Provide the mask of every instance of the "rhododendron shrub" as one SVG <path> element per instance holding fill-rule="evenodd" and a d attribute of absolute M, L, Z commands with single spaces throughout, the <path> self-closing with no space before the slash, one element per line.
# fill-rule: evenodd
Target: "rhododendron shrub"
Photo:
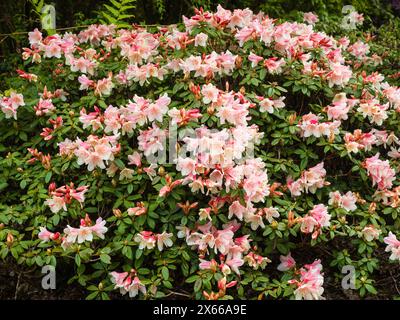
<path fill-rule="evenodd" d="M 217 12 L 196 11 L 193 17 L 183 17 L 183 23 L 177 26 L 121 29 L 105 25 L 93 25 L 79 32 L 46 36 L 36 29 L 29 34 L 30 47 L 23 49 L 24 70 L 18 70 L 17 84 L 0 97 L 0 224 L 0 256 L 7 261 L 29 267 L 50 264 L 69 272 L 69 283 L 76 282 L 88 289 L 88 299 L 125 297 L 150 299 L 178 295 L 196 299 L 266 298 L 325 299 L 327 274 L 331 285 L 340 286 L 342 266 L 354 266 L 356 279 L 355 288 L 360 295 L 375 294 L 374 273 L 380 266 L 400 263 L 400 243 L 397 237 L 400 186 L 397 176 L 400 154 L 398 131 L 400 120 L 400 89 L 375 71 L 377 60 L 366 39 L 357 37 L 350 31 L 338 38 L 318 31 L 318 16 L 308 12 L 300 22 L 282 21 L 248 9 L 229 11 L 219 6 Z"/>

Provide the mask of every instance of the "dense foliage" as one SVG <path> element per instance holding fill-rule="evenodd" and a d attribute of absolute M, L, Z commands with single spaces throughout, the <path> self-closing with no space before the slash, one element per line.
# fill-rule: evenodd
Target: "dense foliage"
<path fill-rule="evenodd" d="M 7 262 L 37 268 L 49 264 L 69 272 L 69 283 L 77 282 L 88 290 L 88 299 L 106 299 L 118 289 L 132 297 L 155 298 L 183 294 L 195 299 L 266 298 L 319 299 L 323 297 L 325 270 L 329 270 L 337 286 L 341 283 L 343 266 L 355 268 L 355 288 L 360 296 L 377 293 L 374 283 L 374 273 L 379 267 L 400 261 L 400 242 L 395 238 L 398 229 L 399 183 L 397 178 L 400 154 L 398 137 L 400 93 L 387 51 L 368 34 L 357 31 L 368 21 L 355 10 L 345 13 L 348 28 L 343 27 L 343 16 L 327 26 L 312 12 L 297 15 L 298 22 L 274 19 L 262 13 L 254 13 L 249 9 L 229 11 L 219 6 L 215 13 L 200 10 L 177 26 L 118 28 L 112 25 L 93 25 L 79 32 L 46 36 L 36 29 L 29 33 L 29 48 L 23 48 L 23 69 L 17 70 L 19 77 L 10 79 L 0 101 L 0 257 Z"/>

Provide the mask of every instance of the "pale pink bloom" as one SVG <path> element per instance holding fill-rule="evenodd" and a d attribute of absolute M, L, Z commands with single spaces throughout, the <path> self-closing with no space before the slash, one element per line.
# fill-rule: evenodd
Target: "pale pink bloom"
<path fill-rule="evenodd" d="M 249 235 L 245 235 L 245 236 L 235 238 L 234 242 L 235 242 L 236 246 L 237 245 L 245 252 L 249 251 L 251 248 L 250 243 L 252 240 L 247 238 L 249 238 Z"/>
<path fill-rule="evenodd" d="M 322 269 L 322 265 L 320 264 L 320 260 L 316 260 L 313 264 L 309 265 L 305 265 L 300 271 L 301 276 L 299 281 L 293 280 L 289 283 L 296 283 L 298 287 L 295 291 L 295 299 L 298 300 L 304 299 L 305 300 L 318 300 L 323 299 L 322 295 L 324 291 L 323 285 L 324 279 L 321 273 Z"/>
<path fill-rule="evenodd" d="M 143 215 L 147 213 L 147 208 L 143 206 L 135 206 L 137 207 L 128 208 L 127 211 L 128 215 L 131 216 L 138 216 Z"/>
<path fill-rule="evenodd" d="M 282 71 L 282 67 L 286 64 L 284 59 L 282 58 L 278 60 L 278 58 L 277 57 L 274 57 L 264 60 L 264 65 L 268 70 L 271 74 L 280 74 Z"/>
<path fill-rule="evenodd" d="M 254 231 L 258 229 L 258 227 L 261 227 L 263 229 L 265 228 L 265 224 L 264 224 L 262 215 L 259 214 L 249 213 L 244 216 L 245 223 L 250 223 L 250 226 L 253 231 Z"/>
<path fill-rule="evenodd" d="M 253 252 L 249 252 L 244 258 L 244 262 L 247 262 L 249 266 L 253 268 L 254 270 L 258 270 L 258 268 L 265 269 L 265 268 L 267 265 L 267 264 L 272 262 L 268 257 L 264 257 Z"/>
<path fill-rule="evenodd" d="M 61 58 L 62 51 L 61 47 L 57 44 L 53 42 L 48 45 L 45 45 L 44 48 L 44 57 L 50 58 L 54 57 L 59 58 Z"/>
<path fill-rule="evenodd" d="M 389 107 L 389 103 L 387 103 L 383 105 L 381 105 L 377 99 L 371 99 L 359 104 L 361 105 L 359 107 L 356 111 L 361 112 L 364 117 L 368 117 L 371 122 L 371 123 L 375 123 L 378 125 L 382 125 L 384 120 L 386 120 L 388 117 L 387 111 Z"/>
<path fill-rule="evenodd" d="M 347 103 L 348 100 L 345 93 L 339 93 L 341 94 L 336 94 L 333 100 L 333 103 L 329 106 L 327 108 L 328 119 L 341 120 L 346 120 L 348 119 L 348 115 L 347 115 L 350 109 L 351 105 Z"/>
<path fill-rule="evenodd" d="M 63 209 L 65 211 L 67 211 L 66 203 L 64 198 L 62 197 L 57 196 L 53 195 L 52 198 L 46 200 L 45 203 L 45 204 L 49 206 L 50 210 L 54 213 L 56 213 Z"/>
<path fill-rule="evenodd" d="M 311 215 L 317 222 L 320 227 L 326 227 L 330 225 L 330 221 L 331 215 L 328 214 L 328 210 L 326 206 L 322 204 L 317 204 L 319 205 L 315 205 L 312 210 L 309 211 L 309 215 Z"/>
<path fill-rule="evenodd" d="M 329 199 L 328 204 L 336 207 L 340 207 L 342 203 L 342 197 L 339 191 L 329 192 Z"/>
<path fill-rule="evenodd" d="M 312 12 L 308 12 L 303 14 L 303 20 L 308 23 L 312 25 L 313 25 L 317 22 L 319 21 L 318 16 Z"/>
<path fill-rule="evenodd" d="M 256 67 L 260 61 L 264 60 L 264 58 L 255 54 L 251 52 L 250 53 L 248 57 L 248 60 L 252 62 L 251 67 L 252 65 L 252 68 Z"/>
<path fill-rule="evenodd" d="M 318 226 L 318 223 L 315 218 L 309 215 L 305 216 L 306 217 L 301 218 L 301 228 L 300 228 L 303 233 L 311 233 L 313 232 L 315 227 Z"/>
<path fill-rule="evenodd" d="M 202 101 L 206 104 L 210 103 L 211 102 L 216 102 L 218 99 L 219 91 L 212 83 L 205 85 L 202 86 L 201 95 L 202 93 L 203 97 Z"/>
<path fill-rule="evenodd" d="M 92 87 L 96 84 L 95 83 L 94 81 L 89 79 L 86 75 L 83 75 L 78 77 L 78 80 L 80 84 L 80 86 L 79 90 L 86 90 L 90 87 Z"/>
<path fill-rule="evenodd" d="M 194 160 L 190 158 L 185 158 L 179 157 L 177 161 L 176 169 L 181 172 L 182 175 L 185 176 L 190 175 L 194 175 L 196 174 L 196 170 L 195 172 L 197 162 Z"/>
<path fill-rule="evenodd" d="M 352 72 L 349 66 L 346 66 L 339 63 L 331 63 L 330 66 L 330 70 L 332 71 L 329 71 L 326 77 L 327 78 L 329 87 L 333 87 L 335 85 L 342 87 L 347 84 L 352 76 Z"/>
<path fill-rule="evenodd" d="M 106 221 L 99 217 L 96 221 L 95 225 L 89 227 L 91 231 L 99 237 L 99 238 L 104 239 L 104 235 L 107 231 L 108 229 L 109 228 L 105 227 Z"/>
<path fill-rule="evenodd" d="M 264 112 L 273 113 L 275 109 L 280 109 L 284 107 L 285 107 L 285 103 L 282 101 L 286 98 L 284 97 L 280 97 L 280 98 L 273 100 L 269 98 L 262 98 L 262 99 L 259 104 L 260 104 L 260 111 Z"/>
<path fill-rule="evenodd" d="M 348 211 L 353 211 L 357 209 L 356 203 L 357 199 L 355 195 L 350 191 L 349 191 L 344 195 L 342 196 L 341 201 L 342 199 L 341 206 L 342 208 Z"/>
<path fill-rule="evenodd" d="M 127 290 L 129 293 L 129 297 L 133 298 L 133 297 L 137 296 L 139 292 L 142 292 L 142 294 L 146 294 L 146 288 L 141 282 L 138 277 L 134 277 L 134 278 L 128 290 Z"/>
<path fill-rule="evenodd" d="M 213 259 L 210 261 L 205 260 L 200 258 L 199 269 L 204 270 L 216 270 L 218 267 L 218 263 Z"/>
<path fill-rule="evenodd" d="M 156 243 L 157 240 L 155 235 L 150 231 L 143 231 L 135 235 L 134 240 L 136 242 L 139 244 L 139 249 L 143 250 L 143 249 L 147 248 L 148 249 L 152 249 L 155 247 Z"/>
<path fill-rule="evenodd" d="M 351 25 L 361 25 L 363 23 L 364 19 L 363 14 L 359 14 L 359 13 L 355 11 L 351 11 L 347 16 Z"/>
<path fill-rule="evenodd" d="M 141 283 L 140 279 L 136 276 L 132 279 L 132 275 L 127 272 L 120 273 L 116 272 L 112 272 L 110 273 L 111 277 L 111 282 L 115 284 L 115 289 L 120 289 L 120 294 L 124 295 L 129 292 L 129 297 L 133 298 L 133 297 L 137 296 L 139 292 L 146 294 L 146 287 Z"/>
<path fill-rule="evenodd" d="M 37 106 L 34 107 L 37 116 L 41 116 L 49 113 L 55 110 L 55 106 L 53 104 L 51 99 L 44 99 L 40 98 Z"/>
<path fill-rule="evenodd" d="M 244 260 L 240 258 L 233 258 L 231 259 L 227 259 L 225 262 L 225 264 L 229 266 L 229 268 L 237 274 L 240 275 L 239 267 L 240 267 L 244 264 Z"/>
<path fill-rule="evenodd" d="M 155 120 L 162 122 L 163 117 L 168 111 L 168 105 L 170 104 L 171 100 L 165 92 L 158 100 L 157 100 L 153 103 L 149 104 L 149 105 L 146 110 L 146 114 L 149 121 L 152 122 Z"/>
<path fill-rule="evenodd" d="M 229 210 L 228 220 L 229 219 L 230 219 L 235 215 L 241 222 L 243 219 L 243 217 L 246 211 L 246 209 L 245 207 L 241 205 L 239 201 L 235 201 L 230 205 Z"/>
<path fill-rule="evenodd" d="M 51 240 L 55 240 L 59 238 L 60 234 L 57 232 L 58 233 L 53 233 L 49 231 L 45 228 L 44 227 L 40 227 L 40 231 L 38 235 L 38 238 L 42 240 L 44 241 L 42 242 L 47 242 Z"/>
<path fill-rule="evenodd" d="M 364 165 L 367 170 L 368 175 L 371 177 L 374 187 L 376 184 L 379 190 L 390 189 L 392 186 L 393 182 L 396 178 L 396 172 L 391 168 L 388 160 L 383 161 L 379 159 L 379 153 L 374 156 L 366 159 Z"/>
<path fill-rule="evenodd" d="M 278 208 L 270 207 L 269 208 L 265 208 L 261 209 L 262 213 L 266 216 L 265 217 L 269 223 L 272 223 L 274 220 L 274 218 L 278 218 L 280 215 L 277 209 Z"/>
<path fill-rule="evenodd" d="M 201 32 L 195 36 L 195 44 L 196 48 L 197 46 L 206 47 L 208 38 L 208 35 Z"/>
<path fill-rule="evenodd" d="M 163 233 L 159 234 L 156 235 L 157 241 L 157 246 L 159 251 L 162 251 L 164 247 L 171 247 L 173 244 L 171 237 L 172 239 L 172 233 L 168 233 L 164 231 Z"/>
<path fill-rule="evenodd" d="M 95 95 L 97 95 L 101 97 L 104 95 L 106 96 L 110 95 L 112 90 L 114 87 L 114 85 L 111 79 L 111 77 L 107 77 L 109 78 L 104 78 L 100 80 L 99 79 L 95 85 Z"/>
<path fill-rule="evenodd" d="M 77 239 L 79 231 L 79 229 L 71 227 L 72 226 L 67 225 L 67 228 L 64 229 L 64 232 L 66 236 L 66 240 L 65 241 L 70 244 L 75 243 Z"/>
<path fill-rule="evenodd" d="M 314 136 L 318 138 L 324 136 L 331 137 L 331 135 L 335 135 L 339 133 L 339 128 L 341 123 L 340 121 L 326 122 L 319 122 L 320 117 L 312 113 L 307 114 L 302 116 L 302 120 L 297 125 L 301 130 L 301 136 L 306 137 Z"/>
<path fill-rule="evenodd" d="M 142 163 L 141 162 L 141 154 L 136 151 L 135 151 L 130 155 L 128 155 L 128 165 L 134 165 L 138 167 L 141 167 Z"/>
<path fill-rule="evenodd" d="M 354 57 L 358 58 L 362 58 L 369 53 L 369 45 L 359 40 L 357 42 L 347 48 L 347 51 L 351 53 Z"/>
<path fill-rule="evenodd" d="M 215 248 L 215 253 L 217 253 L 217 249 L 220 253 L 225 254 L 227 254 L 234 243 L 233 242 L 233 237 L 234 233 L 229 229 L 224 229 L 222 230 L 218 230 L 215 234 L 215 238 L 214 243 L 215 245 L 214 250 Z"/>
<path fill-rule="evenodd" d="M 292 196 L 299 196 L 303 192 L 309 193 L 307 192 L 315 193 L 317 189 L 321 188 L 328 183 L 325 182 L 326 171 L 323 166 L 324 166 L 323 161 L 315 166 L 301 173 L 301 177 L 295 181 L 290 177 L 288 178 L 287 185 L 291 192 Z"/>
<path fill-rule="evenodd" d="M 337 41 L 340 46 L 344 49 L 346 49 L 350 43 L 350 39 L 349 41 L 348 37 L 345 36 L 341 38 Z"/>
<path fill-rule="evenodd" d="M 391 252 L 390 260 L 399 260 L 400 262 L 400 242 L 392 232 L 390 231 L 387 237 L 384 238 L 384 242 L 388 245 L 387 246 L 385 249 L 386 252 Z"/>
<path fill-rule="evenodd" d="M 87 241 L 91 242 L 93 239 L 93 235 L 91 227 L 81 226 L 80 227 L 77 231 L 77 243 L 82 243 L 86 241 Z"/>
<path fill-rule="evenodd" d="M 290 252 L 289 252 L 287 256 L 280 255 L 280 263 L 277 268 L 278 270 L 283 272 L 292 269 L 296 266 L 296 263 Z"/>
<path fill-rule="evenodd" d="M 356 204 L 357 200 L 356 196 L 350 191 L 343 195 L 341 195 L 339 191 L 334 191 L 336 192 L 330 192 L 329 195 L 330 198 L 328 204 L 331 205 L 341 208 L 345 209 L 347 211 L 353 211 L 357 209 L 357 208 Z"/>
<path fill-rule="evenodd" d="M 154 122 L 152 128 L 142 131 L 138 137 L 139 146 L 139 150 L 143 151 L 145 156 L 150 156 L 148 155 L 154 154 L 165 149 L 165 145 L 167 135 L 165 130 L 160 129 Z"/>
<path fill-rule="evenodd" d="M 36 45 L 41 43 L 42 39 L 42 33 L 36 28 L 35 27 L 34 31 L 28 33 L 29 38 L 29 42 L 31 46 Z"/>
<path fill-rule="evenodd" d="M 381 231 L 374 226 L 372 225 L 368 225 L 370 226 L 365 226 L 361 232 L 366 241 L 373 241 L 374 239 L 378 239 L 381 232 Z"/>

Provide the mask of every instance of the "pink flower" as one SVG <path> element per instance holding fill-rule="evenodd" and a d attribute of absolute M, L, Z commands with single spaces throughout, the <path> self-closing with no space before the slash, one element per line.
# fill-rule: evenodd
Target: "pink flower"
<path fill-rule="evenodd" d="M 305 265 L 300 271 L 300 281 L 292 280 L 288 283 L 297 283 L 297 288 L 295 291 L 295 299 L 298 300 L 304 299 L 305 300 L 318 300 L 323 299 L 322 295 L 324 291 L 323 285 L 324 279 L 321 273 L 322 267 L 320 260 L 316 260 L 313 264 Z"/>
<path fill-rule="evenodd" d="M 206 47 L 207 43 L 208 35 L 201 32 L 195 36 L 195 44 L 196 48 L 197 46 Z"/>
<path fill-rule="evenodd" d="M 172 237 L 172 233 L 168 233 L 164 231 L 163 233 L 159 234 L 156 235 L 157 241 L 157 246 L 160 252 L 161 251 L 162 251 L 164 247 L 170 247 L 174 244 L 173 243 L 171 239 Z"/>
<path fill-rule="evenodd" d="M 259 62 L 263 60 L 264 60 L 264 58 L 255 54 L 251 52 L 248 57 L 248 60 L 252 62 L 251 66 L 252 68 L 256 67 Z"/>
<path fill-rule="evenodd" d="M 17 117 L 17 111 L 18 107 L 26 105 L 25 104 L 22 94 L 18 94 L 12 91 L 9 97 L 4 97 L 0 98 L 0 108 L 5 115 L 6 118 L 10 118 L 13 117 L 16 121 Z"/>
<path fill-rule="evenodd" d="M 128 156 L 128 161 L 129 159 L 128 165 L 134 165 L 138 167 L 141 167 L 142 165 L 141 158 L 141 154 L 136 151 L 129 155 Z"/>
<path fill-rule="evenodd" d="M 165 150 L 165 143 L 167 134 L 165 130 L 160 129 L 154 122 L 152 128 L 142 131 L 141 132 L 138 138 L 139 146 L 139 150 L 143 151 L 145 156 L 149 156 L 158 152 L 159 151 Z"/>
<path fill-rule="evenodd" d="M 328 119 L 341 120 L 346 120 L 348 119 L 348 115 L 347 115 L 350 109 L 351 105 L 347 103 L 348 100 L 345 93 L 339 93 L 341 94 L 336 94 L 331 105 L 326 108 L 327 110 Z"/>
<path fill-rule="evenodd" d="M 219 90 L 214 85 L 210 83 L 211 84 L 203 85 L 201 92 L 202 96 L 203 94 L 203 98 L 202 100 L 205 104 L 209 104 L 211 102 L 217 102 L 219 93 Z"/>
<path fill-rule="evenodd" d="M 40 231 L 38 235 L 38 238 L 42 240 L 44 241 L 42 242 L 47 242 L 51 240 L 56 240 L 59 238 L 60 234 L 59 232 L 55 233 L 53 233 L 49 231 L 45 228 L 44 227 L 40 227 Z"/>
<path fill-rule="evenodd" d="M 278 60 L 278 58 L 277 57 L 273 57 L 268 59 L 267 58 L 264 62 L 264 65 L 268 70 L 271 74 L 279 74 L 282 72 L 282 68 L 285 64 L 285 60 L 282 58 Z"/>
<path fill-rule="evenodd" d="M 299 196 L 303 192 L 309 193 L 307 192 L 315 193 L 317 189 L 318 189 L 329 183 L 325 182 L 326 171 L 324 168 L 324 163 L 322 162 L 311 168 L 307 170 L 302 172 L 301 176 L 298 180 L 294 181 L 289 176 L 287 184 L 288 188 L 291 192 L 291 196 Z"/>
<path fill-rule="evenodd" d="M 100 239 L 104 239 L 104 235 L 107 231 L 108 229 L 109 228 L 105 227 L 106 221 L 102 220 L 102 219 L 100 216 L 96 221 L 95 225 L 91 226 L 90 228 L 93 233 L 97 235 Z"/>
<path fill-rule="evenodd" d="M 357 42 L 347 48 L 347 51 L 351 53 L 354 57 L 358 58 L 362 58 L 366 56 L 369 52 L 369 45 L 359 40 Z"/>
<path fill-rule="evenodd" d="M 34 31 L 28 33 L 29 38 L 29 42 L 31 46 L 40 44 L 42 41 L 42 33 L 36 28 L 35 27 Z"/>
<path fill-rule="evenodd" d="M 379 153 L 374 156 L 366 159 L 364 163 L 364 166 L 367 170 L 368 175 L 372 178 L 373 186 L 377 185 L 378 190 L 390 189 L 394 180 L 396 179 L 396 175 L 395 171 L 391 168 L 388 160 L 383 161 L 379 159 Z"/>
<path fill-rule="evenodd" d="M 51 198 L 46 200 L 45 203 L 45 204 L 49 206 L 50 210 L 54 213 L 56 213 L 60 211 L 62 209 L 65 211 L 67 211 L 66 203 L 63 197 L 55 196 L 55 195 Z"/>
<path fill-rule="evenodd" d="M 143 231 L 135 235 L 134 240 L 136 242 L 139 244 L 139 249 L 143 250 L 144 249 L 152 249 L 154 248 L 156 244 L 157 238 L 151 231 Z"/>
<path fill-rule="evenodd" d="M 240 221 L 243 220 L 244 213 L 246 212 L 246 208 L 245 207 L 241 205 L 239 201 L 235 201 L 230 205 L 229 210 L 228 220 L 229 219 L 231 219 L 234 214 Z"/>
<path fill-rule="evenodd" d="M 381 105 L 377 99 L 371 99 L 362 102 L 357 110 L 359 112 L 361 112 L 364 117 L 368 117 L 371 122 L 371 123 L 375 123 L 378 125 L 382 125 L 384 120 L 386 120 L 388 117 L 387 111 L 389 107 L 389 103 L 387 103 L 383 105 Z"/>
<path fill-rule="evenodd" d="M 341 123 L 340 121 L 326 122 L 319 122 L 320 117 L 312 113 L 307 114 L 302 116 L 302 120 L 297 125 L 301 130 L 301 136 L 306 137 L 314 136 L 318 138 L 325 135 L 330 138 L 331 136 L 339 133 L 339 128 Z"/>
<path fill-rule="evenodd" d="M 280 255 L 280 263 L 277 268 L 278 270 L 283 272 L 294 268 L 296 264 L 296 263 L 290 252 L 289 252 L 287 256 Z"/>
<path fill-rule="evenodd" d="M 335 85 L 342 87 L 347 84 L 352 76 L 352 72 L 350 68 L 350 67 L 343 65 L 339 63 L 331 63 L 330 66 L 330 70 L 332 71 L 329 71 L 326 77 L 327 78 L 329 87 L 333 87 Z"/>
<path fill-rule="evenodd" d="M 313 207 L 308 213 L 305 217 L 301 218 L 301 226 L 300 228 L 303 233 L 313 233 L 311 238 L 315 239 L 320 233 L 322 227 L 326 227 L 330 226 L 330 221 L 331 215 L 329 215 L 326 207 L 322 204 L 318 204 Z"/>
<path fill-rule="evenodd" d="M 372 225 L 368 225 L 370 226 L 365 226 L 361 232 L 366 241 L 373 241 L 374 239 L 378 239 L 381 232 L 381 231 L 374 226 Z"/>
<path fill-rule="evenodd" d="M 303 20 L 308 23 L 312 25 L 314 25 L 317 21 L 318 23 L 319 19 L 317 15 L 312 12 L 308 12 L 303 14 Z"/>
<path fill-rule="evenodd" d="M 153 103 L 149 104 L 149 105 L 146 110 L 146 114 L 149 122 L 153 122 L 155 120 L 162 122 L 163 117 L 168 111 L 168 105 L 170 104 L 171 100 L 165 92 L 158 100 L 157 100 Z"/>
<path fill-rule="evenodd" d="M 348 191 L 345 195 L 341 195 L 339 191 L 334 191 L 336 192 L 330 192 L 329 195 L 330 199 L 328 203 L 331 205 L 345 209 L 347 211 L 353 211 L 357 209 L 357 208 L 356 204 L 357 200 L 356 196 L 350 191 Z"/>
<path fill-rule="evenodd" d="M 387 246 L 385 249 L 386 252 L 391 252 L 390 260 L 399 260 L 400 262 L 400 242 L 392 232 L 391 233 L 390 231 L 388 236 L 384 238 L 384 242 L 388 245 Z"/>
<path fill-rule="evenodd" d="M 111 277 L 111 282 L 115 284 L 115 289 L 120 289 L 120 294 L 124 295 L 129 292 L 129 297 L 133 298 L 133 297 L 137 296 L 140 291 L 142 294 L 146 294 L 146 287 L 142 284 L 140 280 L 136 275 L 136 271 L 132 270 L 129 274 L 128 272 L 119 273 L 114 271 L 110 273 Z"/>
<path fill-rule="evenodd" d="M 95 86 L 95 82 L 94 81 L 89 79 L 86 75 L 83 75 L 78 77 L 78 80 L 80 84 L 80 90 L 86 90 L 91 87 L 93 87 Z"/>
<path fill-rule="evenodd" d="M 114 87 L 114 85 L 111 79 L 111 77 L 107 77 L 109 78 L 104 78 L 100 80 L 99 79 L 95 85 L 95 95 L 97 95 L 101 97 L 105 95 L 106 96 L 110 95 L 112 90 Z"/>

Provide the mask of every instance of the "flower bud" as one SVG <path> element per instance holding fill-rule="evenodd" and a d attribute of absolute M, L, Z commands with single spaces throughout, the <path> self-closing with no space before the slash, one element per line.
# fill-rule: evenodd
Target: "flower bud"
<path fill-rule="evenodd" d="M 298 114 L 294 113 L 292 114 L 288 117 L 288 121 L 290 125 L 293 125 L 295 123 L 297 116 L 297 115 Z"/>
<path fill-rule="evenodd" d="M 122 217 L 122 214 L 120 209 L 116 208 L 114 210 L 113 208 L 113 213 L 115 217 L 120 218 Z"/>
<path fill-rule="evenodd" d="M 9 232 L 7 235 L 7 239 L 6 240 L 7 246 L 11 246 L 13 244 L 14 240 L 14 239 L 13 235 Z"/>
<path fill-rule="evenodd" d="M 165 170 L 163 166 L 160 166 L 158 170 L 158 175 L 160 176 L 164 176 L 165 174 Z"/>
<path fill-rule="evenodd" d="M 243 59 L 242 57 L 238 55 L 235 60 L 235 65 L 237 69 L 240 69 L 242 65 Z"/>

